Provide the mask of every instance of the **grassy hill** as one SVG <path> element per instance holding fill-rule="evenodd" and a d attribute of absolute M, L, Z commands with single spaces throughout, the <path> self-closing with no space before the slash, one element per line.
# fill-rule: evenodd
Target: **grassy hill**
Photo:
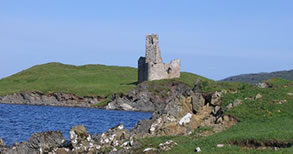
<path fill-rule="evenodd" d="M 281 78 L 289 80 L 293 80 L 293 70 L 288 70 L 290 71 L 282 71 L 267 73 L 263 73 L 247 74 L 239 75 L 226 78 L 221 81 L 238 82 L 242 82 L 255 84 L 261 82 L 265 80 L 271 79 L 275 77 Z"/>
<path fill-rule="evenodd" d="M 25 91 L 38 91 L 46 93 L 59 92 L 63 92 L 75 94 L 81 96 L 106 96 L 110 95 L 114 93 L 125 93 L 127 92 L 136 86 L 137 78 L 137 69 L 129 67 L 108 66 L 102 65 L 89 65 L 79 66 L 67 65 L 59 63 L 47 63 L 49 64 L 38 65 L 28 69 L 6 78 L 0 80 L 0 96 L 2 96 L 14 93 Z M 193 82 L 196 78 L 203 78 L 193 74 L 189 73 L 182 73 L 181 79 L 176 79 L 184 82 L 192 86 Z"/>
<path fill-rule="evenodd" d="M 137 149 L 138 153 L 146 147 L 154 147 L 169 140 L 175 141 L 178 145 L 166 153 L 170 154 L 185 153 L 193 153 L 195 147 L 200 147 L 202 151 L 201 153 L 247 153 L 293 153 L 293 82 L 283 79 L 275 78 L 267 81 L 272 85 L 272 88 L 266 88 L 262 89 L 246 83 L 214 82 L 207 85 L 204 89 L 211 91 L 220 90 L 233 91 L 235 92 L 224 94 L 222 107 L 223 107 L 225 114 L 229 114 L 238 118 L 239 122 L 234 126 L 222 132 L 213 134 L 209 136 L 201 136 L 201 134 L 206 134 L 213 133 L 209 127 L 196 129 L 193 134 L 186 136 L 173 136 L 153 137 L 142 139 L 141 142 L 143 145 L 141 149 Z M 230 103 L 237 99 L 242 100 L 242 104 L 230 110 L 227 110 L 226 106 Z M 277 144 L 285 146 L 282 148 L 271 148 L 268 146 L 279 146 Z M 254 99 L 257 94 L 261 94 L 263 96 L 259 99 Z M 219 148 L 215 145 L 223 143 L 225 147 Z M 266 148 L 260 146 L 264 144 L 268 145 Z M 238 142 L 238 145 L 233 143 Z"/>

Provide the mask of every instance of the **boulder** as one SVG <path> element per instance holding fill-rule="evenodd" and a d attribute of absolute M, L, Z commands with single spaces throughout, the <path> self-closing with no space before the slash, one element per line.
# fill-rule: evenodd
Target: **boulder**
<path fill-rule="evenodd" d="M 213 105 L 221 105 L 221 94 L 222 96 L 221 92 L 215 92 L 214 94 L 213 92 L 210 103 Z"/>
<path fill-rule="evenodd" d="M 257 94 L 254 99 L 256 100 L 262 98 L 262 95 L 261 94 Z"/>
<path fill-rule="evenodd" d="M 201 95 L 203 94 L 197 93 L 196 93 L 192 95 L 192 108 L 194 113 L 198 113 L 205 104 L 205 100 L 203 96 Z"/>

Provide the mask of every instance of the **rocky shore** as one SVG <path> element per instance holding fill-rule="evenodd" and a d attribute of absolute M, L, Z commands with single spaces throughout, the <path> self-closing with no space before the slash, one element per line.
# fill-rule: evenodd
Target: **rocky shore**
<path fill-rule="evenodd" d="M 39 92 L 20 92 L 22 93 L 17 93 L 10 95 L 4 96 L 0 96 L 0 103 L 13 104 L 36 105 L 58 106 L 81 107 L 96 107 L 93 105 L 97 104 L 105 99 L 104 97 L 96 96 L 86 96 L 82 97 L 74 95 L 75 94 L 60 93 L 56 93 L 46 94 Z"/>
<path fill-rule="evenodd" d="M 83 126 L 77 126 L 72 128 L 70 132 L 70 141 L 66 141 L 60 132 L 47 132 L 34 134 L 29 141 L 16 144 L 9 148 L 4 144 L 0 144 L 0 153 L 14 154 L 21 153 L 25 154 L 32 153 L 50 153 L 54 154 L 77 153 L 132 153 L 141 146 L 138 139 L 146 137 L 157 136 L 180 135 L 189 135 L 196 129 L 202 127 L 208 127 L 212 128 L 214 132 L 219 132 L 234 125 L 239 121 L 236 118 L 229 115 L 225 115 L 222 108 L 222 98 L 223 92 L 203 93 L 199 93 L 196 88 L 192 89 L 182 83 L 176 82 L 171 82 L 163 85 L 163 88 L 158 85 L 151 85 L 144 82 L 126 95 L 115 95 L 111 101 L 106 107 L 108 109 L 117 109 L 139 111 L 153 111 L 153 116 L 149 119 L 139 121 L 133 129 L 129 130 L 125 129 L 123 125 L 119 125 L 102 134 L 92 135 L 88 133 Z M 172 141 L 165 142 L 167 143 L 162 143 L 156 148 L 151 147 L 138 153 L 147 153 L 151 152 L 156 153 L 169 150 L 177 144 Z M 24 100 L 33 100 L 29 97 L 20 95 L 18 97 Z M 70 100 L 71 97 L 64 98 L 62 95 L 57 97 L 62 100 Z M 51 96 L 55 98 L 57 100 L 56 96 Z"/>

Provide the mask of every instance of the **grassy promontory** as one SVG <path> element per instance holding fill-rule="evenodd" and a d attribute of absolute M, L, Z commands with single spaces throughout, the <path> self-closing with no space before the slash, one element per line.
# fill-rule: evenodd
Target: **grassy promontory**
<path fill-rule="evenodd" d="M 191 135 L 185 136 L 168 136 L 144 138 L 139 140 L 143 144 L 137 149 L 133 153 L 141 153 L 145 148 L 150 147 L 157 148 L 159 144 L 171 139 L 179 144 L 166 153 L 192 153 L 197 146 L 201 148 L 203 153 L 293 153 L 293 82 L 291 81 L 276 78 L 266 81 L 269 87 L 265 88 L 260 88 L 254 85 L 243 83 L 217 82 L 189 73 L 182 73 L 181 78 L 169 80 L 150 81 L 149 84 L 157 85 L 155 91 L 161 91 L 166 83 L 173 81 L 180 81 L 192 86 L 195 79 L 201 79 L 200 90 L 204 92 L 222 91 L 224 94 L 222 98 L 222 108 L 224 113 L 236 117 L 240 120 L 235 126 L 219 133 L 214 133 L 210 127 L 195 129 Z M 114 93 L 124 93 L 136 87 L 137 75 L 137 69 L 129 67 L 123 67 L 99 65 L 74 66 L 57 63 L 49 63 L 42 65 L 38 65 L 9 77 L 0 80 L 0 95 L 6 95 L 23 91 L 40 91 L 45 93 L 58 92 L 64 92 L 84 96 L 96 95 L 101 96 L 108 96 Z M 242 104 L 231 109 L 227 108 L 228 104 L 232 103 L 236 100 L 240 100 Z M 217 147 L 217 144 L 223 144 L 225 147 Z M 256 98 L 257 95 L 262 97 Z"/>
<path fill-rule="evenodd" d="M 47 64 L 37 65 L 28 69 L 6 78 L 0 80 L 0 96 L 7 95 L 24 91 L 29 92 L 37 91 L 42 92 L 46 94 L 56 92 L 61 92 L 74 94 L 80 96 L 107 96 L 111 95 L 115 93 L 125 93 L 132 89 L 136 87 L 137 77 L 137 69 L 130 67 L 109 66 L 101 65 L 89 65 L 79 66 L 67 65 L 59 63 L 49 63 Z M 190 73 L 182 73 L 181 78 L 177 79 L 186 83 L 192 86 L 194 80 L 198 77 L 204 79 L 204 78 L 198 76 Z"/>

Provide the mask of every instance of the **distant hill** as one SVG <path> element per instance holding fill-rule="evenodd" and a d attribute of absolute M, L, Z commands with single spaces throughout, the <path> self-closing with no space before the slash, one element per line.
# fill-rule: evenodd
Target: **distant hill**
<path fill-rule="evenodd" d="M 226 78 L 220 81 L 238 82 L 242 82 L 254 84 L 261 82 L 265 80 L 266 80 L 277 77 L 289 80 L 293 80 L 293 70 L 288 70 L 290 71 L 280 71 L 268 73 L 263 73 L 245 74 L 239 75 Z"/>
<path fill-rule="evenodd" d="M 87 65 L 79 66 L 69 65 L 58 63 L 46 63 L 48 64 L 37 65 L 13 75 L 6 78 L 0 80 L 0 96 L 26 91 L 28 92 L 37 91 L 45 93 L 62 92 L 75 94 L 81 96 L 106 96 L 110 95 L 114 93 L 125 93 L 132 89 L 136 87 L 137 77 L 138 72 L 136 68 L 128 67 L 113 66 L 99 65 Z M 185 83 L 192 86 L 195 79 L 197 78 L 206 79 L 199 76 L 191 73 L 187 73 L 181 72 L 181 78 L 175 79 Z"/>

